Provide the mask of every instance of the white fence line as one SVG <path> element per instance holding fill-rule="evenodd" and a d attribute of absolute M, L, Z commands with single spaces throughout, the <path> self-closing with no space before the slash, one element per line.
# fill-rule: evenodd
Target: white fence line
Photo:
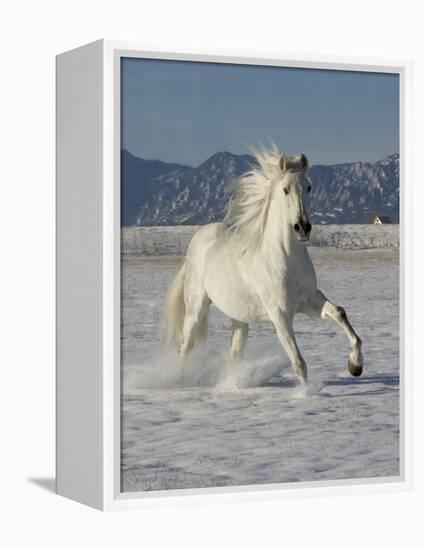
<path fill-rule="evenodd" d="M 399 249 L 400 234 L 399 225 L 314 225 L 312 232 L 309 246 L 332 247 L 347 249 L 361 249 L 382 248 Z M 121 245 L 123 254 L 147 256 L 164 256 L 171 255 L 180 256 L 184 255 L 191 239 L 199 226 L 156 226 L 154 227 L 127 227 L 122 229 L 122 236 Z"/>

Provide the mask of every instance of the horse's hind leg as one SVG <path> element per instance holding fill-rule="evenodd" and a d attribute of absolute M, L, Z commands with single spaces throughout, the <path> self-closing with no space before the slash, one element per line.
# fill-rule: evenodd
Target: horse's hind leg
<path fill-rule="evenodd" d="M 361 376 L 363 368 L 363 358 L 361 350 L 362 344 L 361 340 L 351 325 L 344 308 L 336 305 L 326 298 L 322 292 L 318 290 L 311 300 L 304 303 L 300 309 L 300 311 L 311 316 L 319 316 L 323 319 L 332 319 L 338 323 L 344 330 L 349 340 L 352 350 L 349 357 L 348 366 L 350 373 L 354 376 Z"/>
<path fill-rule="evenodd" d="M 198 293 L 195 295 L 191 295 L 185 299 L 186 307 L 182 335 L 182 342 L 179 348 L 179 352 L 183 356 L 187 355 L 192 348 L 197 337 L 201 331 L 201 324 L 207 322 L 206 316 L 207 316 L 210 301 L 208 297 L 205 293 Z"/>
<path fill-rule="evenodd" d="M 238 360 L 242 358 L 245 346 L 249 328 L 248 324 L 232 319 L 232 332 L 230 352 L 230 357 L 234 360 Z"/>

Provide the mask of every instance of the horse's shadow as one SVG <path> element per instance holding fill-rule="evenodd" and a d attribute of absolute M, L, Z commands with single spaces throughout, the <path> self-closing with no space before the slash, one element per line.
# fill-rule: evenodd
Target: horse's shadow
<path fill-rule="evenodd" d="M 399 375 L 390 373 L 391 374 L 384 374 L 366 375 L 360 378 L 352 377 L 339 378 L 322 381 L 321 388 L 317 393 L 323 397 L 340 397 L 366 395 L 375 395 L 384 393 L 387 391 L 396 391 L 395 387 L 399 387 L 400 379 Z M 348 393 L 343 393 L 338 396 L 325 392 L 320 391 L 324 388 L 329 387 L 354 387 L 356 388 L 376 384 L 382 385 L 382 387 L 369 389 L 366 391 L 360 391 Z M 265 387 L 273 387 L 287 389 L 292 389 L 299 385 L 295 379 L 287 379 L 280 377 L 274 377 L 266 382 Z"/>
<path fill-rule="evenodd" d="M 335 395 L 325 392 L 321 392 L 320 395 L 328 397 L 353 397 L 367 395 L 379 395 L 397 391 L 397 388 L 400 382 L 399 375 L 391 374 L 378 374 L 374 375 L 365 376 L 362 378 L 343 378 L 327 381 L 324 387 L 352 387 L 357 388 L 376 384 L 379 386 L 375 388 L 369 388 L 368 390 L 343 393 L 339 395 Z"/>
<path fill-rule="evenodd" d="M 340 378 L 333 380 L 329 380 L 325 382 L 325 386 L 347 386 L 356 385 L 377 384 L 381 384 L 385 386 L 399 386 L 399 375 L 393 374 L 376 374 L 374 375 L 365 375 L 359 378 L 355 377 L 350 377 Z"/>
<path fill-rule="evenodd" d="M 294 379 L 287 379 L 280 377 L 272 377 L 272 378 L 268 380 L 264 385 L 263 383 L 263 387 L 274 387 L 279 388 L 290 389 L 295 387 L 298 386 L 298 381 Z"/>

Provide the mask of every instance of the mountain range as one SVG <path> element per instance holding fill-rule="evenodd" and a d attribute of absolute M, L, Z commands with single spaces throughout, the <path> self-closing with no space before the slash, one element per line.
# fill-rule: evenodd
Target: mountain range
<path fill-rule="evenodd" d="M 227 152 L 218 152 L 197 167 L 154 160 L 146 160 L 135 156 L 125 149 L 121 152 L 121 217 L 123 226 L 138 225 L 144 226 L 165 225 L 202 224 L 222 220 L 228 200 L 228 190 L 230 181 L 247 170 L 255 159 L 249 155 L 237 155 Z M 399 221 L 399 153 L 394 153 L 374 162 L 357 162 L 327 165 L 312 165 L 308 174 L 312 182 L 311 201 L 311 223 L 369 223 L 375 215 L 389 216 L 394 223 Z"/>

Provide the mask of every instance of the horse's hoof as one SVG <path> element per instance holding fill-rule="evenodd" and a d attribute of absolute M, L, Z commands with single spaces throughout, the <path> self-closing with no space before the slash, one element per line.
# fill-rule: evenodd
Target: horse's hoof
<path fill-rule="evenodd" d="M 354 364 L 350 359 L 348 362 L 348 369 L 352 376 L 357 377 L 358 377 L 362 374 L 363 368 L 363 366 Z"/>

